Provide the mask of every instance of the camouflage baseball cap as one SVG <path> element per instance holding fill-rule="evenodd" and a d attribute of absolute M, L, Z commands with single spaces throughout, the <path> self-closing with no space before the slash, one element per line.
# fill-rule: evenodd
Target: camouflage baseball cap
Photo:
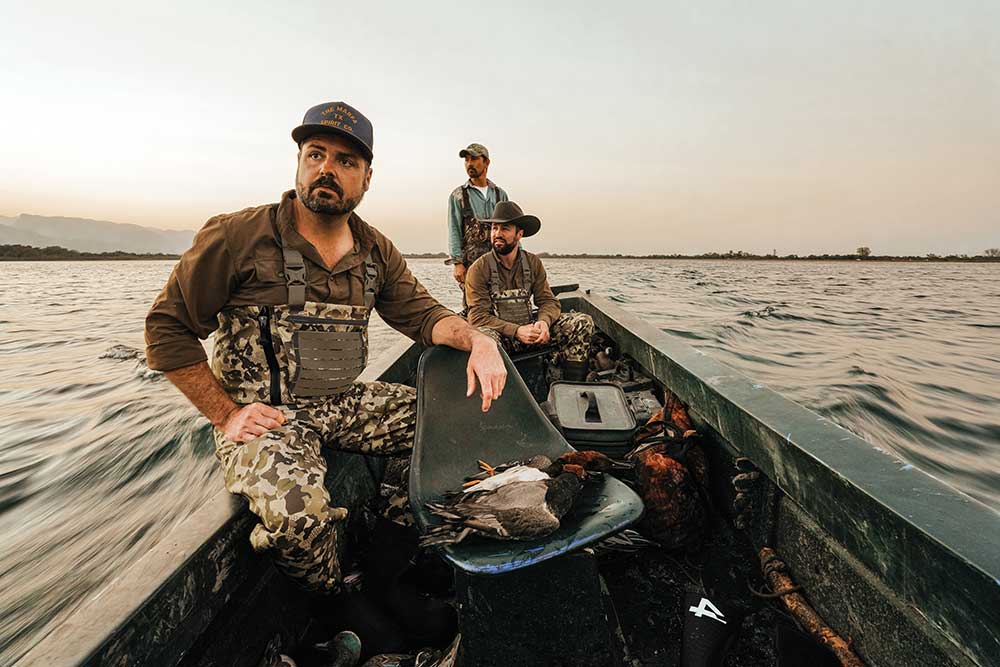
<path fill-rule="evenodd" d="M 489 157 L 488 149 L 484 145 L 477 143 L 471 143 L 464 149 L 459 152 L 459 157 L 464 158 L 468 156 L 474 156 L 472 157 L 480 156 L 485 157 L 488 161 Z"/>

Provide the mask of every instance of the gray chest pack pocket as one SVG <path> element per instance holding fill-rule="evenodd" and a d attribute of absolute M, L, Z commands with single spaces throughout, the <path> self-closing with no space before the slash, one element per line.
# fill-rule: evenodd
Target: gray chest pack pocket
<path fill-rule="evenodd" d="M 287 319 L 292 326 L 292 354 L 296 367 L 291 374 L 290 392 L 297 397 L 319 397 L 336 393 L 351 384 L 363 371 L 367 362 L 367 338 L 363 330 L 367 327 L 368 319 L 358 320 L 321 318 L 299 315 L 289 315 Z"/>

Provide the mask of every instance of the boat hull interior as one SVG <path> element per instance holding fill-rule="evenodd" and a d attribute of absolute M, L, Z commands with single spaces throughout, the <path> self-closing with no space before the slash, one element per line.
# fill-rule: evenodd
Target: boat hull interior
<path fill-rule="evenodd" d="M 780 600 L 753 595 L 765 589 L 757 553 L 765 546 L 775 549 L 815 610 L 869 666 L 947 666 L 1000 665 L 1000 550 L 990 541 L 1000 534 L 1000 516 L 922 472 L 904 467 L 860 438 L 662 332 L 604 298 L 579 290 L 559 295 L 564 308 L 590 313 L 599 329 L 638 370 L 687 405 L 709 463 L 711 510 L 706 540 L 698 552 L 645 549 L 632 553 L 575 552 L 529 568 L 517 578 L 518 606 L 530 598 L 531 614 L 556 619 L 539 627 L 561 627 L 563 641 L 581 641 L 595 634 L 592 621 L 600 615 L 615 650 L 595 656 L 593 664 L 680 665 L 687 594 L 700 591 L 726 601 L 735 628 L 729 665 L 776 665 L 772 632 L 786 619 Z M 247 537 L 255 521 L 241 500 L 221 492 L 21 659 L 20 665 L 264 665 L 268 655 L 292 651 L 302 640 L 310 618 L 298 595 L 265 558 L 252 553 Z M 480 646 L 488 646 L 495 660 L 470 655 L 463 664 L 531 664 L 532 646 L 551 636 L 512 636 L 520 627 L 506 615 L 464 605 L 461 609 Z M 381 462 L 363 456 L 331 452 L 327 483 L 335 503 L 356 510 L 377 495 Z M 603 601 L 600 614 L 573 613 L 565 600 L 530 593 L 549 579 L 545 568 L 573 568 L 598 589 L 586 599 Z M 404 343 L 374 360 L 360 378 L 415 384 L 421 346 Z M 463 573 L 456 578 L 456 597 L 493 587 L 497 601 L 512 590 L 501 578 L 516 575 Z M 542 365 L 529 357 L 519 367 L 526 383 L 540 394 Z M 734 478 L 746 472 L 760 472 L 753 484 L 734 486 Z"/>

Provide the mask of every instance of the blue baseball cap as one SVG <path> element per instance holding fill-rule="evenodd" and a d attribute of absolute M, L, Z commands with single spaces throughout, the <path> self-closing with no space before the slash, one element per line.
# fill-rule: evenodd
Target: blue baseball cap
<path fill-rule="evenodd" d="M 373 156 L 373 129 L 370 121 L 354 107 L 342 101 L 324 103 L 311 107 L 305 114 L 301 125 L 293 129 L 291 135 L 294 141 L 299 145 L 308 137 L 318 133 L 345 136 L 354 140 L 370 163 Z"/>

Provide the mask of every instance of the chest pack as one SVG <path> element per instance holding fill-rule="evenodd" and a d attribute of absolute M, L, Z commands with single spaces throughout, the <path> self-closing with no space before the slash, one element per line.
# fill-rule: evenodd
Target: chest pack
<path fill-rule="evenodd" d="M 462 262 L 469 267 L 476 259 L 490 251 L 490 224 L 482 222 L 474 215 L 470 200 L 470 187 L 462 187 L 462 205 L 461 209 L 462 221 Z M 490 184 L 488 191 L 493 194 L 494 203 L 499 200 L 499 193 L 496 187 Z"/>
<path fill-rule="evenodd" d="M 369 251 L 362 261 L 363 305 L 328 303 L 306 301 L 306 266 L 300 252 L 284 244 L 278 236 L 282 252 L 283 272 L 288 292 L 286 304 L 247 306 L 226 309 L 219 314 L 219 328 L 216 332 L 212 363 L 213 371 L 228 394 L 237 403 L 261 402 L 276 405 L 290 404 L 302 399 L 320 398 L 335 395 L 352 384 L 365 368 L 368 357 L 368 322 L 379 288 L 379 273 Z"/>
<path fill-rule="evenodd" d="M 487 278 L 494 315 L 502 320 L 520 325 L 528 324 L 532 321 L 531 298 L 532 274 L 530 264 L 523 255 L 519 258 L 523 279 L 523 287 L 504 290 L 500 289 L 500 268 L 495 255 L 491 252 L 486 255 L 489 274 Z"/>

